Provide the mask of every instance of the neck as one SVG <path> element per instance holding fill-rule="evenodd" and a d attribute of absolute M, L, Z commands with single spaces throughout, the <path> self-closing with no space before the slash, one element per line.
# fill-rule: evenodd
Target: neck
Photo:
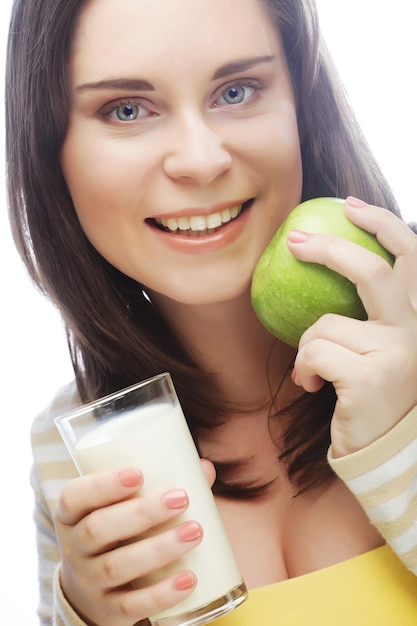
<path fill-rule="evenodd" d="M 270 398 L 270 385 L 274 388 L 290 367 L 295 357 L 295 351 L 277 340 L 262 326 L 255 314 L 250 299 L 251 294 L 247 293 L 237 299 L 226 302 L 204 305 L 186 305 L 162 298 L 155 293 L 153 299 L 175 331 L 181 338 L 186 348 L 196 363 L 204 370 L 216 375 L 219 392 L 226 401 L 263 403 Z"/>

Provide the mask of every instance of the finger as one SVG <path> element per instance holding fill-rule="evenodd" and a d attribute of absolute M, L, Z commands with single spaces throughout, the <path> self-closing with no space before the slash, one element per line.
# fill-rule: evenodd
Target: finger
<path fill-rule="evenodd" d="M 353 223 L 376 236 L 381 245 L 391 252 L 396 257 L 416 253 L 416 245 L 417 237 L 405 222 L 388 210 L 383 208 L 356 202 L 354 199 L 347 198 L 345 205 L 345 211 L 347 216 Z"/>
<path fill-rule="evenodd" d="M 405 362 L 403 350 L 395 348 L 387 358 L 381 358 L 382 350 L 376 350 L 365 356 L 353 352 L 340 345 L 329 342 L 323 339 L 309 341 L 298 354 L 295 365 L 299 384 L 308 390 L 311 381 L 316 375 L 333 383 L 337 396 L 337 400 L 331 424 L 331 439 L 339 456 L 358 450 L 374 441 L 390 430 L 416 403 L 415 387 L 409 383 L 415 379 L 415 360 L 407 372 L 403 366 Z"/>
<path fill-rule="evenodd" d="M 179 558 L 201 543 L 203 536 L 202 526 L 195 521 L 188 521 L 184 523 L 147 538 L 143 538 L 100 555 L 91 562 L 90 574 L 102 589 L 114 589 L 132 582 L 133 580 L 140 579 L 165 567 Z M 159 572 L 159 576 L 163 576 L 163 572 Z M 156 573 L 152 579 L 155 581 Z"/>
<path fill-rule="evenodd" d="M 414 380 L 417 365 L 416 352 L 416 334 L 405 328 L 394 326 L 386 326 L 376 322 L 365 322 L 332 314 L 328 314 L 321 317 L 318 321 L 305 331 L 299 342 L 299 350 L 295 364 L 294 382 L 310 392 L 316 391 L 321 387 L 320 380 L 327 373 L 325 369 L 316 370 L 317 365 L 313 358 L 321 356 L 316 352 L 318 346 L 317 341 L 322 340 L 321 346 L 336 345 L 360 356 L 368 357 L 386 353 L 382 360 L 389 363 L 389 368 L 391 372 L 390 379 L 393 378 L 394 373 L 401 372 L 401 379 Z M 302 378 L 300 364 L 306 359 L 312 371 L 305 370 Z M 332 367 L 333 375 L 336 375 L 336 367 L 341 364 L 342 353 L 331 357 L 340 359 Z M 336 381 L 336 378 L 327 376 L 326 380 Z M 349 370 L 345 368 L 345 375 Z M 341 369 L 340 375 L 344 374 Z"/>
<path fill-rule="evenodd" d="M 403 287 L 396 277 L 390 265 L 378 255 L 373 253 L 359 245 L 333 235 L 301 233 L 297 232 L 296 237 L 289 233 L 288 244 L 295 257 L 303 261 L 319 263 L 344 276 L 354 283 L 368 315 L 369 319 L 377 319 L 390 323 L 396 323 L 411 312 L 411 303 Z"/>
<path fill-rule="evenodd" d="M 358 320 L 335 314 L 325 314 L 303 333 L 300 339 L 299 346 L 299 351 L 307 344 L 316 339 L 324 339 L 329 342 L 339 345 L 355 353 L 363 355 L 374 350 L 376 346 L 387 344 L 387 327 L 381 324 L 367 321 Z M 394 341 L 395 331 L 394 327 L 389 327 Z"/>
<path fill-rule="evenodd" d="M 94 510 L 127 499 L 137 492 L 143 483 L 143 476 L 138 468 L 129 468 L 120 471 L 110 470 L 76 478 L 65 485 L 58 499 L 55 516 L 62 524 L 71 525 L 77 524 L 81 519 Z"/>
<path fill-rule="evenodd" d="M 296 370 L 298 380 L 304 385 L 307 380 L 316 376 L 335 385 L 346 375 L 346 371 L 352 372 L 352 366 L 356 370 L 358 365 L 357 358 L 361 356 L 340 344 L 331 341 L 324 337 L 315 337 L 300 347 L 295 360 L 294 366 Z"/>
<path fill-rule="evenodd" d="M 417 249 L 414 255 L 403 255 L 398 257 L 395 263 L 395 270 L 398 271 L 409 298 L 414 310 L 417 310 Z M 416 243 L 417 241 L 417 234 L 416 236 Z"/>
<path fill-rule="evenodd" d="M 185 491 L 181 489 L 174 489 L 162 494 L 154 494 L 147 496 L 138 496 L 128 500 L 95 510 L 83 518 L 74 529 L 74 540 L 80 549 L 80 554 L 84 556 L 90 556 L 101 553 L 110 549 L 121 542 L 131 540 L 135 537 L 142 534 L 159 525 L 170 521 L 179 515 L 185 512 L 189 504 L 188 497 Z"/>
<path fill-rule="evenodd" d="M 295 365 L 291 375 L 293 381 L 297 386 L 302 387 L 305 391 L 310 393 L 314 393 L 318 391 L 322 388 L 325 383 L 325 380 L 319 376 L 314 374 L 308 375 L 299 376 Z"/>
<path fill-rule="evenodd" d="M 349 415 L 357 420 L 362 418 L 367 422 L 372 414 L 382 421 L 402 417 L 416 404 L 417 396 L 414 383 L 417 360 L 415 356 L 415 349 L 410 350 L 400 333 L 389 336 L 383 344 L 366 354 L 356 353 L 341 345 L 336 344 L 323 338 L 317 338 L 307 343 L 297 354 L 295 365 L 298 382 L 308 390 L 310 380 L 317 376 L 332 383 L 335 388 L 338 399 L 338 415 Z"/>
<path fill-rule="evenodd" d="M 207 459 L 204 458 L 200 459 L 203 469 L 210 487 L 212 487 L 215 481 L 216 477 L 216 470 L 213 463 Z"/>
<path fill-rule="evenodd" d="M 331 314 L 322 317 L 303 334 L 300 340 L 298 353 L 295 362 L 295 367 L 300 379 L 302 372 L 307 376 L 317 375 L 335 384 L 344 377 L 350 380 L 352 386 L 357 385 L 360 390 L 364 385 L 365 376 L 369 379 L 365 386 L 370 389 L 380 380 L 380 391 L 387 392 L 387 382 L 394 392 L 394 397 L 398 402 L 398 395 L 405 400 L 407 396 L 415 403 L 416 394 L 415 380 L 417 368 L 417 323 L 412 328 L 393 325 L 386 326 L 378 322 L 361 321 Z"/>
<path fill-rule="evenodd" d="M 415 308 L 417 308 L 417 235 L 408 227 L 406 223 L 389 211 L 378 207 L 366 205 L 360 206 L 355 200 L 351 201 L 348 197 L 345 207 L 347 217 L 358 226 L 376 235 L 380 243 L 396 257 L 395 268 L 399 273 L 406 290 Z"/>
<path fill-rule="evenodd" d="M 122 590 L 114 592 L 109 596 L 109 606 L 108 611 L 109 617 L 115 620 L 124 619 L 129 620 L 133 623 L 166 610 L 176 605 L 188 597 L 198 582 L 195 575 L 192 571 L 181 571 L 145 589 L 133 590 L 126 591 Z"/>

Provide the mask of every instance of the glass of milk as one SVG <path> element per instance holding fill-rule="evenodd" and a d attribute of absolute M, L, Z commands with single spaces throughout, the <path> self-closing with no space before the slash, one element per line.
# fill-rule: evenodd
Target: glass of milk
<path fill-rule="evenodd" d="M 142 471 L 145 480 L 138 497 L 157 491 L 163 492 L 177 488 L 186 489 L 190 507 L 170 524 L 176 525 L 187 520 L 196 520 L 203 526 L 204 534 L 202 542 L 189 553 L 151 575 L 135 581 L 135 586 L 144 587 L 182 569 L 189 569 L 197 575 L 198 583 L 190 596 L 174 607 L 148 618 L 153 626 L 195 626 L 205 624 L 234 609 L 246 599 L 247 591 L 236 563 L 217 509 L 213 495 L 206 478 L 169 374 L 164 373 L 88 404 L 55 419 L 56 425 L 80 474 L 88 474 L 106 469 L 136 466 Z"/>

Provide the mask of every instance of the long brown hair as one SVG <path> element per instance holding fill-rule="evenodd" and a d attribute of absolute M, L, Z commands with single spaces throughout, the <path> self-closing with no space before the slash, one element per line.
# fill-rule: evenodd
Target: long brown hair
<path fill-rule="evenodd" d="M 17 247 L 35 284 L 59 308 L 64 320 L 79 393 L 83 401 L 88 401 L 163 371 L 171 372 L 188 421 L 197 442 L 200 430 L 220 424 L 227 410 L 214 398 L 212 377 L 197 367 L 139 284 L 122 274 L 103 259 L 88 241 L 80 225 L 60 167 L 59 156 L 66 133 L 71 102 L 68 67 L 73 35 L 84 0 L 15 0 L 9 35 L 6 80 L 6 124 L 8 192 L 11 223 Z M 304 174 L 303 199 L 321 196 L 345 196 L 352 194 L 398 213 L 394 199 L 360 131 L 320 35 L 315 5 L 312 0 L 265 0 L 266 8 L 282 37 L 296 96 Z M 329 384 L 319 394 L 307 395 L 285 411 L 282 419 L 288 419 L 283 456 L 290 476 L 302 491 L 330 476 L 325 454 L 329 441 L 329 425 L 334 406 L 334 392 Z M 227 467 L 220 467 L 218 489 L 251 496 L 251 490 L 227 487 Z"/>

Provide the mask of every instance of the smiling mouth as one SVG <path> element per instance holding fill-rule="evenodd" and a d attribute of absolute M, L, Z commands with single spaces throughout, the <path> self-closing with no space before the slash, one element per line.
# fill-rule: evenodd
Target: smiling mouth
<path fill-rule="evenodd" d="M 190 237 L 200 237 L 214 234 L 220 230 L 223 226 L 237 219 L 242 213 L 252 202 L 252 200 L 239 205 L 229 208 L 207 215 L 185 216 L 180 217 L 158 218 L 154 218 L 154 224 L 160 229 L 171 234 L 177 234 Z"/>

